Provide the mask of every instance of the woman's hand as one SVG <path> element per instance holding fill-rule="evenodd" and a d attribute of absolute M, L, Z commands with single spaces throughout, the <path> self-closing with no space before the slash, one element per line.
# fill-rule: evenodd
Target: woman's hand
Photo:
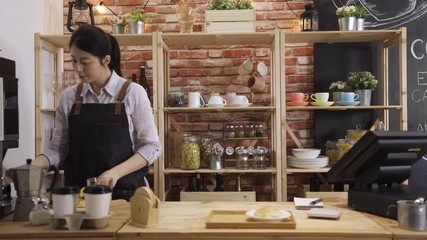
<path fill-rule="evenodd" d="M 97 176 L 96 183 L 98 185 L 104 185 L 114 188 L 117 182 L 120 178 L 112 169 L 110 169 L 101 174 L 98 178 Z"/>

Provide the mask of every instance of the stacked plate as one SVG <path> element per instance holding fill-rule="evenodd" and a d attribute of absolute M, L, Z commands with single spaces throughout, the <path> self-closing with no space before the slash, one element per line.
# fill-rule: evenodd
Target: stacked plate
<path fill-rule="evenodd" d="M 288 156 L 288 160 L 287 162 L 290 167 L 309 169 L 315 168 L 319 168 L 327 166 L 329 162 L 329 158 L 326 156 L 319 155 L 320 151 L 319 149 L 318 154 L 316 150 L 317 149 L 306 149 L 306 153 L 303 149 L 295 149 L 292 151 L 294 155 Z"/>

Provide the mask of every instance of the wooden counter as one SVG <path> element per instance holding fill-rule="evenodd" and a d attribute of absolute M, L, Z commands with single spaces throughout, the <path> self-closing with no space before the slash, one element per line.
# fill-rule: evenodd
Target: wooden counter
<path fill-rule="evenodd" d="M 393 235 L 393 239 L 396 240 L 426 240 L 427 238 L 427 231 L 422 232 L 414 231 L 410 231 L 399 228 L 398 223 L 396 220 L 385 218 L 378 216 L 366 213 L 365 215 L 379 224 L 387 230 L 391 232 Z"/>
<path fill-rule="evenodd" d="M 119 230 L 116 238 L 120 240 L 149 239 L 240 239 L 244 238 L 253 239 L 265 239 L 286 238 L 314 240 L 315 239 L 335 240 L 340 239 L 392 239 L 392 233 L 388 231 L 371 219 L 362 213 L 347 209 L 344 204 L 326 207 L 331 208 L 339 208 L 343 213 L 339 220 L 331 220 L 308 218 L 305 210 L 296 210 L 293 203 L 265 202 L 247 202 L 243 203 L 235 202 L 161 202 L 160 209 L 159 223 L 155 226 L 147 228 L 140 228 L 128 223 Z M 278 208 L 292 211 L 296 220 L 296 229 L 206 229 L 205 224 L 206 218 L 211 210 L 249 210 L 271 205 Z"/>
<path fill-rule="evenodd" d="M 119 200 L 117 201 L 113 201 L 111 205 L 111 210 L 112 214 L 106 227 L 101 229 L 83 229 L 76 231 L 70 231 L 66 229 L 55 229 L 50 225 L 34 226 L 29 222 L 16 222 L 12 221 L 13 215 L 10 215 L 0 221 L 0 239 L 69 239 L 73 238 L 78 239 L 115 239 L 116 233 L 130 218 L 130 205 L 125 201 Z"/>

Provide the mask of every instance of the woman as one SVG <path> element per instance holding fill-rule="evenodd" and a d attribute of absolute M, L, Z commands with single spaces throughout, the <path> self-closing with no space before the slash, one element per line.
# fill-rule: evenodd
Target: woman
<path fill-rule="evenodd" d="M 67 88 L 62 94 L 56 112 L 55 127 L 51 141 L 43 153 L 35 158 L 32 164 L 44 166 L 54 165 L 63 167 L 67 186 L 86 186 L 86 179 L 93 177 L 112 179 L 113 191 L 113 199 L 129 199 L 137 188 L 146 185 L 145 175 L 148 171 L 148 165 L 152 164 L 159 156 L 161 152 L 161 146 L 155 124 L 149 99 L 143 87 L 121 77 L 120 64 L 120 50 L 116 39 L 99 28 L 88 25 L 83 25 L 76 30 L 71 37 L 69 45 L 73 66 L 80 79 L 80 84 Z"/>

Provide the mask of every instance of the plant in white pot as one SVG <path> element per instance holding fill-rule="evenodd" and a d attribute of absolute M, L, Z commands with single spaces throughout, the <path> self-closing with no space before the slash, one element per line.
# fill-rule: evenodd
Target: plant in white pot
<path fill-rule="evenodd" d="M 347 82 L 348 86 L 355 91 L 355 93 L 359 94 L 360 100 L 360 104 L 358 105 L 369 106 L 371 102 L 371 92 L 377 87 L 378 81 L 374 75 L 371 72 L 367 71 L 362 71 L 358 72 L 350 72 L 349 75 Z"/>
<path fill-rule="evenodd" d="M 205 14 L 206 20 L 206 32 L 229 32 L 233 33 L 240 32 L 255 32 L 255 20 L 256 16 L 255 11 L 250 0 L 213 0 L 207 7 Z"/>
<path fill-rule="evenodd" d="M 149 23 L 152 21 L 153 15 L 153 14 L 145 12 L 146 11 L 142 8 L 137 8 L 131 13 L 127 13 L 122 16 L 127 20 L 130 34 L 143 34 L 144 32 L 145 23 Z"/>

